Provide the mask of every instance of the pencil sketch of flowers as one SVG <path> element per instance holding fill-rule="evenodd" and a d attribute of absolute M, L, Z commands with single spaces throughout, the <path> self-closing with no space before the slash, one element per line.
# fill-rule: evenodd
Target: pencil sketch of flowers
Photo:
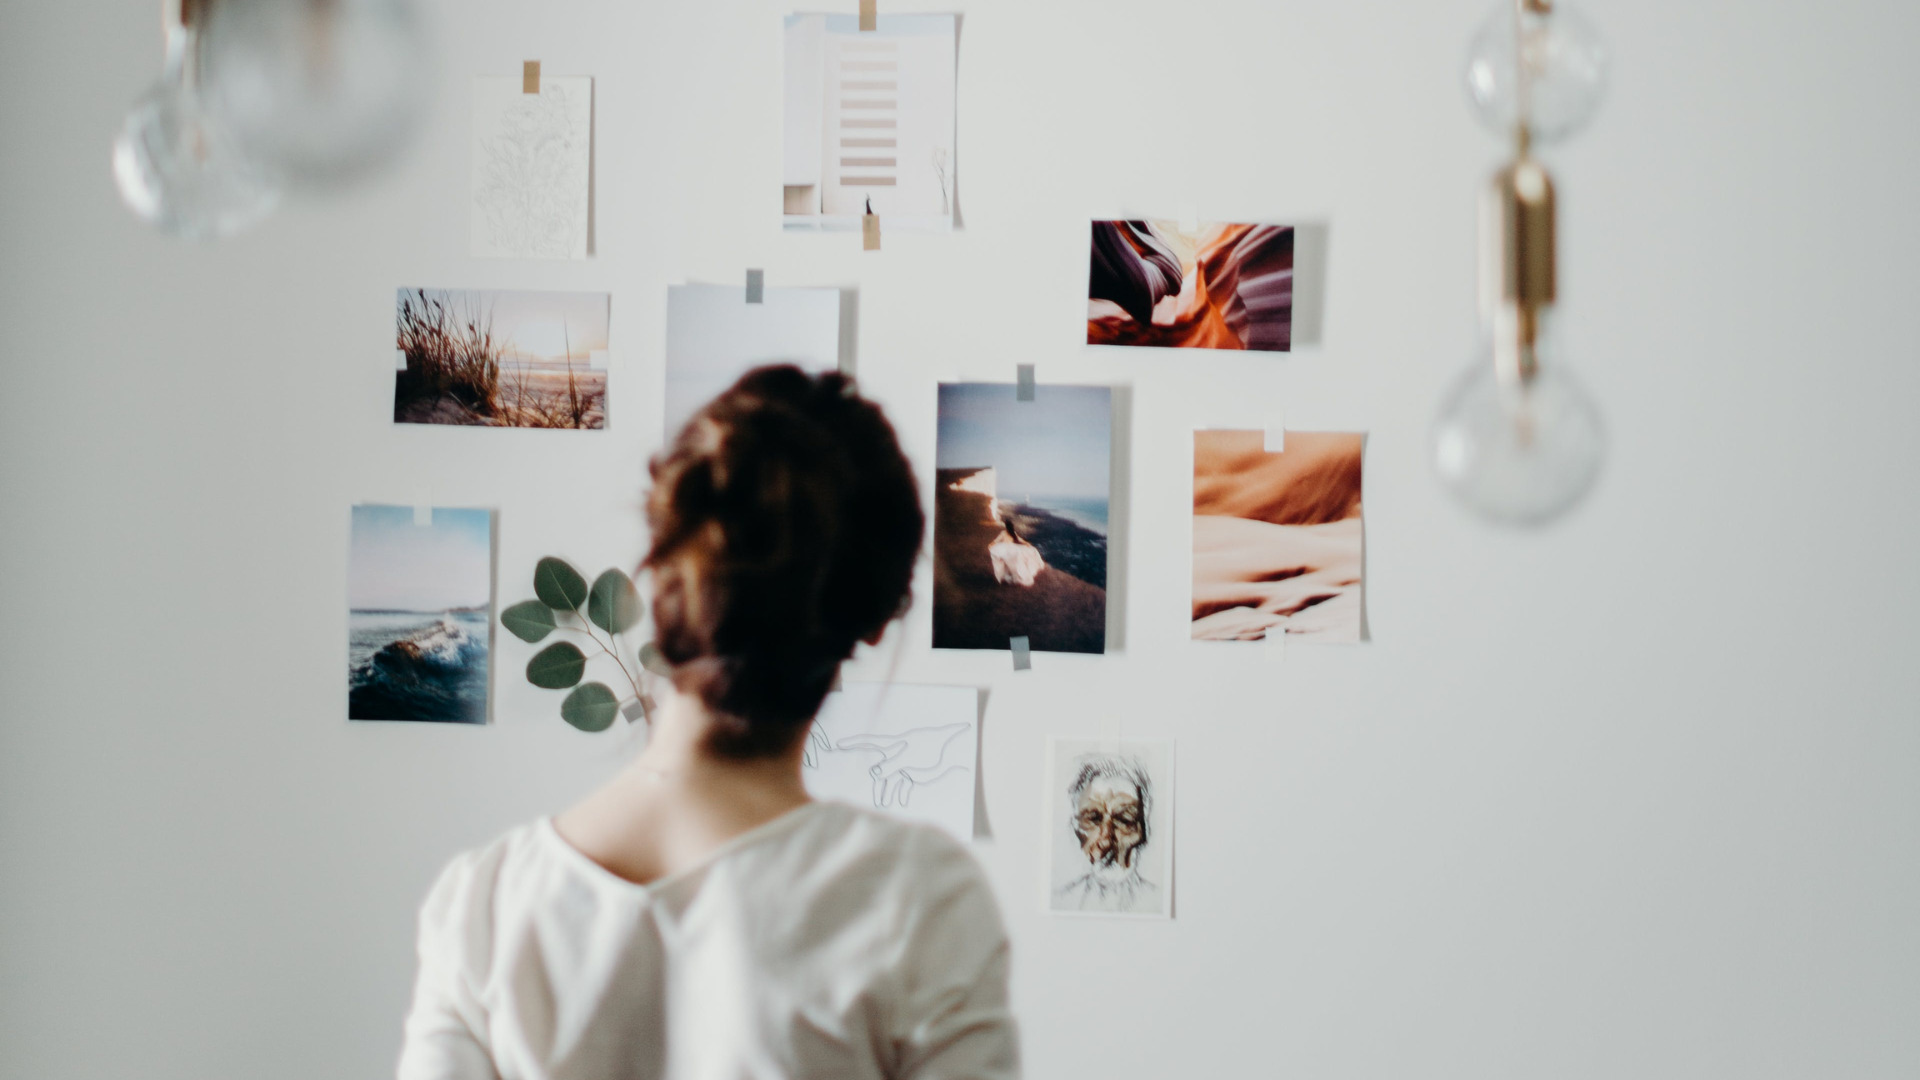
<path fill-rule="evenodd" d="M 585 256 L 590 128 L 590 80 L 549 80 L 537 94 L 512 93 L 509 102 L 491 117 L 492 124 L 476 131 L 473 200 L 476 230 L 476 254 L 540 258 L 581 258 Z M 486 122 L 476 114 L 476 126 Z"/>
<path fill-rule="evenodd" d="M 931 152 L 932 164 L 939 182 L 942 200 L 941 213 L 946 215 L 952 213 L 948 170 L 951 155 L 945 147 L 937 147 Z"/>

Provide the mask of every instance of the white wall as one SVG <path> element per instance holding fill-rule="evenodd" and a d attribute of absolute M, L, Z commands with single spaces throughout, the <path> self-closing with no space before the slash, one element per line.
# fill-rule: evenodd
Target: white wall
<path fill-rule="evenodd" d="M 1919 8 L 1892 0 L 1591 0 L 1617 55 L 1615 88 L 1594 129 L 1560 155 L 1569 352 L 1606 409 L 1615 446 L 1598 492 L 1574 518 L 1539 536 L 1489 532 L 1445 502 L 1422 457 L 1429 416 L 1473 340 L 1473 193 L 1498 154 L 1459 92 L 1461 57 L 1484 0 L 969 0 L 961 53 L 961 234 L 894 238 L 871 256 L 851 237 L 783 237 L 778 229 L 780 3 L 444 0 L 440 122 L 392 182 L 345 202 L 299 207 L 229 245 L 196 249 L 149 235 L 115 205 L 106 152 L 123 110 L 159 68 L 151 0 L 7 0 L 0 42 L 0 1053 L 6 1079 L 383 1076 L 392 1066 L 411 974 L 412 908 L 446 856 L 574 798 L 627 752 L 618 738 L 577 735 L 516 675 L 523 647 L 501 642 L 494 727 L 470 731 L 344 722 L 346 508 L 432 486 L 437 502 L 500 508 L 502 599 L 548 551 L 596 568 L 636 557 L 642 461 L 657 439 L 665 285 L 689 279 L 859 286 L 862 383 L 890 407 L 917 462 L 931 463 L 933 383 L 943 377 L 1098 380 L 1132 388 L 1124 648 L 1104 658 L 1045 656 L 1016 676 L 1003 654 L 932 654 L 924 599 L 898 655 L 899 678 L 990 686 L 983 768 L 993 839 L 978 846 L 1011 920 L 1031 1076 L 1910 1078 L 1920 1066 L 1920 673 L 1916 395 L 1920 395 L 1920 127 Z M 1239 421 L 1269 400 L 1294 424 L 1366 428 L 1371 645 L 1263 654 L 1185 641 L 1189 429 Z M 1089 354 L 1079 345 L 1089 216 L 1188 205 L 1211 217 L 1326 221 L 1332 235 L 1325 346 L 1284 357 Z M 402 284 L 603 289 L 614 294 L 613 430 L 591 438 L 390 427 L 385 416 L 392 290 Z M 1179 742 L 1178 919 L 1153 925 L 1051 920 L 1039 913 L 1037 804 L 1045 736 L 1087 731 L 1102 715 Z M 598 78 L 598 257 L 577 265 L 466 260 L 466 78 L 516 72 L 523 58 Z"/>

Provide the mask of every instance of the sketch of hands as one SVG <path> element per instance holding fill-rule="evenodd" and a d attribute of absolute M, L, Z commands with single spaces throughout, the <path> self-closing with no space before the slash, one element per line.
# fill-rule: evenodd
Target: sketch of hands
<path fill-rule="evenodd" d="M 803 763 L 805 767 L 816 768 L 820 767 L 820 755 L 833 749 L 827 736 L 817 722 L 809 726 L 806 742 L 803 751 Z"/>
<path fill-rule="evenodd" d="M 857 734 L 838 740 L 835 749 L 878 752 L 882 757 L 868 770 L 874 781 L 873 797 L 876 808 L 906 807 L 914 789 L 920 785 L 935 783 L 953 772 L 970 772 L 970 766 L 945 761 L 949 746 L 970 726 L 963 723 L 914 729 L 895 734 Z"/>

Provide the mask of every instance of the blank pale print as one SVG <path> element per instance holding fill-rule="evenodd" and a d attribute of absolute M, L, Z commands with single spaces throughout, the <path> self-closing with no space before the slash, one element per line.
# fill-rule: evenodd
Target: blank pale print
<path fill-rule="evenodd" d="M 860 32 L 855 16 L 806 14 L 788 16 L 785 25 L 785 119 L 783 198 L 787 228 L 853 228 L 870 205 L 890 229 L 947 230 L 953 226 L 956 194 L 955 109 L 957 20 L 952 15 L 882 15 L 874 32 Z"/>
<path fill-rule="evenodd" d="M 670 440 L 697 410 L 755 367 L 787 362 L 815 374 L 838 369 L 841 338 L 841 294 L 837 288 L 763 287 L 760 303 L 747 303 L 745 289 L 739 285 L 688 284 L 668 288 L 663 440 Z"/>
<path fill-rule="evenodd" d="M 1294 265 L 1294 228 L 1259 224 L 1210 223 L 1185 226 L 1174 221 L 1115 220 L 1092 222 L 1087 343 L 1097 345 L 1272 351 L 1291 350 Z"/>
<path fill-rule="evenodd" d="M 585 259 L 588 252 L 593 79 L 584 77 L 543 77 L 537 93 L 525 93 L 521 78 L 480 77 L 473 80 L 471 214 L 471 254 L 476 257 Z"/>
<path fill-rule="evenodd" d="M 975 688 L 894 684 L 849 684 L 829 695 L 807 736 L 803 773 L 809 792 L 819 798 L 833 798 L 939 826 L 963 841 L 972 838 L 978 697 Z"/>
<path fill-rule="evenodd" d="M 1054 740 L 1050 743 L 1049 830 L 1051 853 L 1048 906 L 1054 912 L 1150 916 L 1165 916 L 1171 913 L 1171 743 L 1152 741 Z"/>
<path fill-rule="evenodd" d="M 1259 640 L 1271 633 L 1332 642 L 1360 642 L 1364 607 L 1362 497 L 1364 434 L 1286 432 L 1284 453 L 1266 453 L 1264 431 L 1195 431 L 1191 637 L 1201 641 Z"/>

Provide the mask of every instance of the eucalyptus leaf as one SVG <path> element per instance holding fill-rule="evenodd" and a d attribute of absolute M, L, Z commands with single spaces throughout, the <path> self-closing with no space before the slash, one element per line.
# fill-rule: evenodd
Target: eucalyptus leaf
<path fill-rule="evenodd" d="M 584 576 L 563 560 L 553 556 L 540 559 L 534 573 L 534 586 L 536 595 L 543 604 L 556 611 L 577 611 L 587 602 L 588 588 Z"/>
<path fill-rule="evenodd" d="M 630 577 L 616 569 L 608 569 L 593 582 L 587 602 L 587 616 L 597 626 L 611 634 L 623 633 L 639 622 L 644 610 L 638 591 Z"/>
<path fill-rule="evenodd" d="M 530 600 L 512 605 L 503 611 L 500 616 L 502 625 L 518 638 L 529 643 L 536 643 L 542 640 L 556 628 L 552 610 L 540 601 Z"/>
<path fill-rule="evenodd" d="M 645 670 L 661 677 L 671 677 L 672 667 L 654 642 L 647 642 L 641 646 L 637 658 Z"/>
<path fill-rule="evenodd" d="M 605 685 L 597 682 L 589 682 L 580 685 L 567 695 L 561 706 L 561 715 L 564 720 L 581 731 L 593 733 L 605 731 L 619 713 L 618 701 L 613 691 Z"/>
<path fill-rule="evenodd" d="M 557 690 L 570 688 L 579 683 L 584 673 L 586 657 L 576 646 L 567 642 L 557 642 L 541 650 L 529 661 L 526 671 L 528 681 L 538 687 Z"/>

